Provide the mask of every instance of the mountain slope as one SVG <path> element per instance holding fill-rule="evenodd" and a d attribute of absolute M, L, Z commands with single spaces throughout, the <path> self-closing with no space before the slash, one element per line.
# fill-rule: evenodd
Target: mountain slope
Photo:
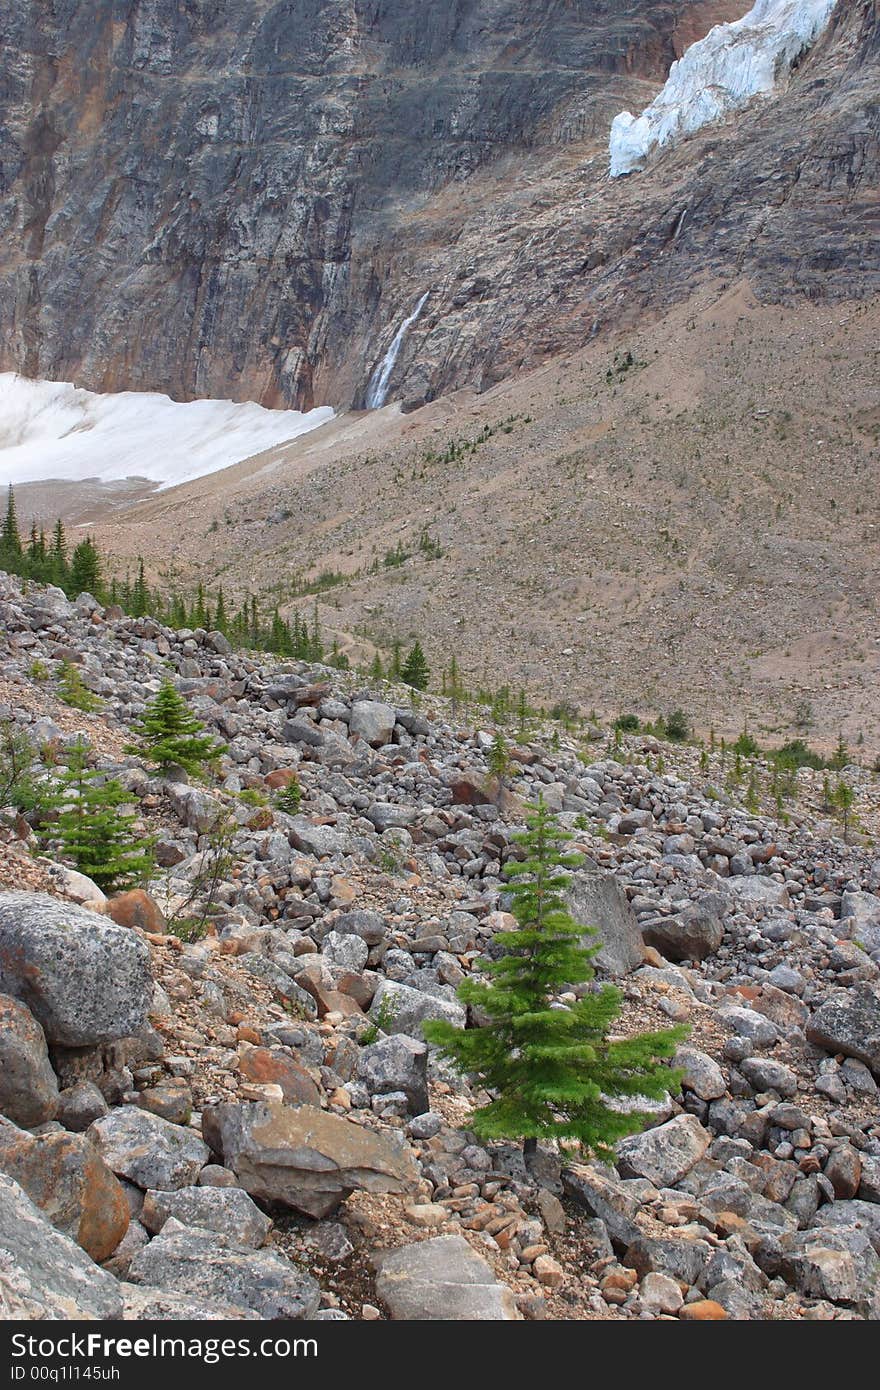
<path fill-rule="evenodd" d="M 0 367 L 101 390 L 160 389 L 178 399 L 201 395 L 306 407 L 358 400 L 398 323 L 435 273 L 421 237 L 428 218 L 448 250 L 462 231 L 457 201 L 533 179 L 548 159 L 603 142 L 611 115 L 646 82 L 658 85 L 680 48 L 716 21 L 740 12 L 742 0 L 631 0 L 611 8 L 600 0 L 550 0 L 538 21 L 521 0 L 429 0 L 193 0 L 184 7 L 175 0 L 61 0 L 49 9 L 37 0 L 0 0 L 4 84 L 0 99 L 0 231 Z M 464 361 L 431 373 L 435 392 L 471 371 Z M 442 288 L 435 307 L 448 313 L 453 294 Z"/>

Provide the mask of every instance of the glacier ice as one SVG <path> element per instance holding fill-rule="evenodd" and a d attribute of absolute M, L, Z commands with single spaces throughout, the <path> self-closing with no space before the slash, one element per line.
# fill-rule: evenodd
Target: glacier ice
<path fill-rule="evenodd" d="M 181 404 L 160 393 L 126 392 L 100 395 L 66 383 L 27 379 L 11 372 L 0 374 L 0 485 L 50 480 L 118 480 L 141 477 L 167 487 L 218 471 L 320 426 L 335 415 L 329 406 L 306 412 L 267 409 L 255 404 L 206 399 Z"/>
<path fill-rule="evenodd" d="M 838 0 L 757 0 L 752 9 L 740 20 L 714 27 L 703 39 L 691 45 L 671 68 L 665 87 L 638 118 L 624 110 L 613 120 L 610 137 L 610 176 L 615 177 L 640 169 L 653 148 L 667 144 L 692 133 L 744 105 L 754 96 L 771 93 L 779 78 L 790 69 L 800 55 L 814 43 L 827 26 Z"/>

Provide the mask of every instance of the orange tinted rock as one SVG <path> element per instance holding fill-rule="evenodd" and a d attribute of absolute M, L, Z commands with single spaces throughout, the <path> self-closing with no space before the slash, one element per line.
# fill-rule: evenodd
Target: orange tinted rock
<path fill-rule="evenodd" d="M 247 1048 L 240 1057 L 239 1066 L 242 1075 L 252 1082 L 259 1084 L 275 1083 L 281 1087 L 283 1100 L 290 1104 L 320 1106 L 320 1091 L 306 1070 L 291 1057 L 285 1053 L 261 1047 Z"/>
<path fill-rule="evenodd" d="M 296 782 L 298 779 L 295 769 L 291 768 L 279 768 L 271 771 L 265 776 L 264 780 L 266 787 L 274 790 L 286 788 Z"/>
<path fill-rule="evenodd" d="M 84 1136 L 60 1132 L 36 1136 L 3 1123 L 0 1127 L 0 1170 L 17 1182 L 57 1229 L 72 1237 L 95 1262 L 108 1259 L 128 1230 L 130 1212 L 122 1187 L 95 1147 Z"/>
<path fill-rule="evenodd" d="M 105 913 L 118 925 L 130 928 L 138 928 L 145 932 L 155 934 L 164 934 L 166 927 L 164 916 L 153 898 L 143 890 L 135 889 L 118 895 L 111 899 Z"/>
<path fill-rule="evenodd" d="M 681 1320 L 726 1320 L 728 1315 L 725 1309 L 714 1300 L 706 1299 L 682 1306 L 678 1315 Z"/>

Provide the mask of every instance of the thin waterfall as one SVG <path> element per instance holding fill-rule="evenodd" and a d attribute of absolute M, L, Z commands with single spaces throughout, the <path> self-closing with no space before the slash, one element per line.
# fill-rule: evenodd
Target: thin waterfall
<path fill-rule="evenodd" d="M 385 405 L 390 379 L 406 334 L 419 317 L 429 297 L 429 290 L 421 298 L 411 315 L 404 320 L 398 329 L 385 355 L 372 374 L 367 390 L 365 399 L 366 409 L 378 409 Z"/>

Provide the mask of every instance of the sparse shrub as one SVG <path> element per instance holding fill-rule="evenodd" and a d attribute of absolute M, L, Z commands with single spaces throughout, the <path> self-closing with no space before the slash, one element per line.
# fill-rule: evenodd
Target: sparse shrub
<path fill-rule="evenodd" d="M 94 712 L 102 707 L 102 700 L 86 687 L 76 666 L 65 659 L 62 663 L 59 675 L 57 693 L 60 700 L 67 705 L 85 712 Z"/>
<path fill-rule="evenodd" d="M 637 716 L 633 714 L 623 714 L 618 716 L 614 723 L 614 728 L 620 730 L 621 733 L 638 733 L 640 726 L 640 722 Z"/>

